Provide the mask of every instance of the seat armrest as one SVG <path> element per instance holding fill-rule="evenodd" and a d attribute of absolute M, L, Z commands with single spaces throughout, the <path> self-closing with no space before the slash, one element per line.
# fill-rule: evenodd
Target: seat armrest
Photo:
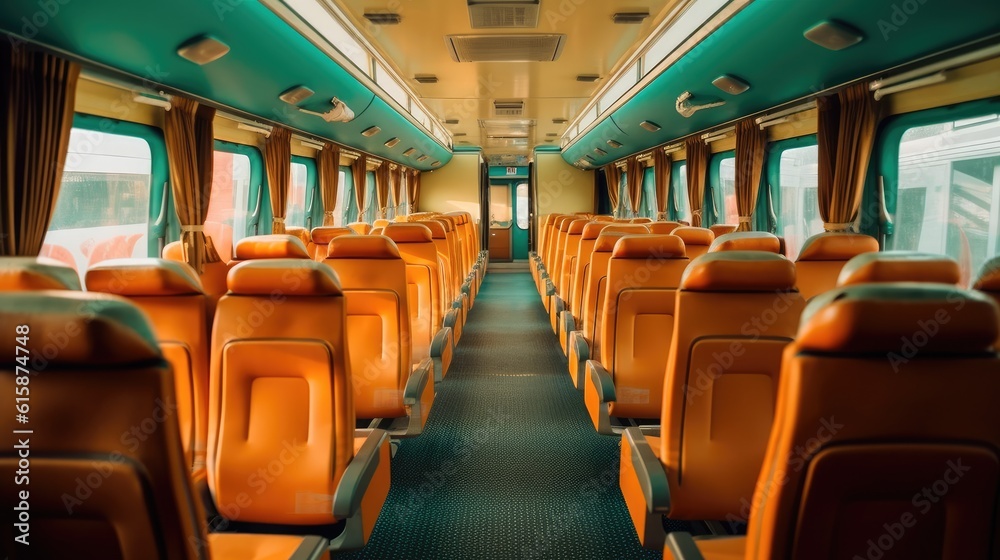
<path fill-rule="evenodd" d="M 559 330 L 559 339 L 562 350 L 567 357 L 569 356 L 569 343 L 570 333 L 576 330 L 576 324 L 572 312 L 569 310 L 564 310 L 559 314 L 559 319 L 561 323 Z"/>
<path fill-rule="evenodd" d="M 453 340 L 453 328 L 446 326 L 437 332 L 432 340 L 430 348 L 430 355 L 434 370 L 434 379 L 435 383 L 441 382 L 450 365 L 452 358 L 452 353 L 454 345 Z"/>
<path fill-rule="evenodd" d="M 432 358 L 438 358 L 442 357 L 452 337 L 452 331 L 451 327 L 445 326 L 438 331 L 432 340 L 430 348 L 430 354 Z"/>
<path fill-rule="evenodd" d="M 355 437 L 361 437 L 368 431 L 366 439 L 345 470 L 334 494 L 333 513 L 337 518 L 344 519 L 350 518 L 359 511 L 367 488 L 379 465 L 380 458 L 379 449 L 389 437 L 385 430 L 377 429 L 369 430 L 355 430 Z"/>
<path fill-rule="evenodd" d="M 649 444 L 646 435 L 659 436 L 659 431 L 644 432 L 642 428 L 636 427 L 625 428 L 623 435 L 631 452 L 631 459 L 633 468 L 646 503 L 646 510 L 651 513 L 668 513 L 670 508 L 670 492 L 668 480 L 663 465 L 656 456 Z"/>
<path fill-rule="evenodd" d="M 418 404 L 425 389 L 428 382 L 430 382 L 430 373 L 432 370 L 432 363 L 429 359 L 425 359 L 412 371 L 404 388 L 403 401 L 404 405 L 414 405 Z"/>
<path fill-rule="evenodd" d="M 686 532 L 672 532 L 666 536 L 666 548 L 673 556 L 674 560 L 705 560 L 691 534 Z"/>
<path fill-rule="evenodd" d="M 329 542 L 324 538 L 316 536 L 304 536 L 301 543 L 289 560 L 320 560 L 328 557 L 329 547 Z"/>
<path fill-rule="evenodd" d="M 586 371 L 586 363 L 589 359 L 589 352 L 590 348 L 583 331 L 573 331 L 569 333 L 568 356 L 570 373 L 573 380 L 574 384 L 579 391 L 583 391 L 584 387 Z"/>
<path fill-rule="evenodd" d="M 458 320 L 458 310 L 462 308 L 460 300 L 452 302 L 452 306 L 444 316 L 442 323 L 444 327 L 449 328 L 454 328 Z"/>
<path fill-rule="evenodd" d="M 595 360 L 588 360 L 586 363 L 586 369 L 589 374 L 590 380 L 597 393 L 600 403 L 616 402 L 616 394 L 613 379 L 610 374 L 601 363 Z"/>
<path fill-rule="evenodd" d="M 471 295 L 471 280 L 470 282 L 467 278 L 466 281 L 462 284 L 461 289 L 462 294 Z"/>
<path fill-rule="evenodd" d="M 556 295 L 556 288 L 554 284 L 550 278 L 546 277 L 546 289 L 545 296 L 552 296 Z"/>

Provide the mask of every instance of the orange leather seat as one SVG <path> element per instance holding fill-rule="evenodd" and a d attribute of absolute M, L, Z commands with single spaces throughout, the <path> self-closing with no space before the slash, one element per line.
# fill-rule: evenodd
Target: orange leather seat
<path fill-rule="evenodd" d="M 372 225 L 373 229 L 376 228 L 383 228 L 383 229 L 391 223 L 389 220 L 385 219 L 377 219 L 373 221 Z"/>
<path fill-rule="evenodd" d="M 307 246 L 310 242 L 311 236 L 310 231 L 304 227 L 292 226 L 286 228 L 285 234 L 294 236 L 298 238 L 303 244 Z"/>
<path fill-rule="evenodd" d="M 683 241 L 672 235 L 627 235 L 617 240 L 608 265 L 605 302 L 602 312 L 601 341 L 603 350 L 600 361 L 590 360 L 586 363 L 587 377 L 583 399 L 598 433 L 612 434 L 611 417 L 648 419 L 660 415 L 664 377 L 663 373 L 669 356 L 663 349 L 662 340 L 668 340 L 674 327 L 675 294 L 688 261 L 685 255 Z"/>
<path fill-rule="evenodd" d="M 229 294 L 220 300 L 212 340 L 208 481 L 217 510 L 227 519 L 244 522 L 290 525 L 328 525 L 346 519 L 345 530 L 334 543 L 337 547 L 358 547 L 368 539 L 389 489 L 389 440 L 384 430 L 355 430 L 352 386 L 356 383 L 348 362 L 345 300 L 336 275 L 327 267 L 310 259 L 249 260 L 234 267 L 229 276 Z"/>
<path fill-rule="evenodd" d="M 444 318 L 441 261 L 429 227 L 420 223 L 396 223 L 385 228 L 385 235 L 395 243 L 405 263 L 411 324 L 412 362 L 417 365 L 429 357 L 433 362 L 436 382 L 441 380 L 446 374 L 451 362 L 454 342 L 452 328 L 444 326 Z"/>
<path fill-rule="evenodd" d="M 370 232 L 373 226 L 365 222 L 351 222 L 346 226 L 359 235 L 368 235 Z"/>
<path fill-rule="evenodd" d="M 672 221 L 665 221 L 663 222 L 655 222 L 646 224 L 650 231 L 650 233 L 657 234 L 669 234 L 682 225 L 678 222 Z"/>
<path fill-rule="evenodd" d="M 463 307 L 461 298 L 457 294 L 460 287 L 456 288 L 452 263 L 454 256 L 450 253 L 445 222 L 437 220 L 431 220 L 413 221 L 407 223 L 419 223 L 425 225 L 431 232 L 431 236 L 440 260 L 441 283 L 443 294 L 441 314 L 443 318 L 443 325 L 452 328 L 453 346 L 457 346 L 464 324 Z"/>
<path fill-rule="evenodd" d="M 127 298 L 147 315 L 158 343 L 165 358 L 172 366 L 181 439 L 189 468 L 197 471 L 205 468 L 208 423 L 209 359 L 209 341 L 208 299 L 194 270 L 186 264 L 162 259 L 115 259 L 103 261 L 86 272 L 87 291 L 115 294 Z"/>
<path fill-rule="evenodd" d="M 214 314 L 214 309 L 217 302 L 227 291 L 227 283 L 226 279 L 231 266 L 228 261 L 203 262 L 203 271 L 199 276 L 205 293 L 210 297 L 210 314 Z M 165 245 L 162 254 L 162 258 L 178 262 L 185 262 L 182 246 L 178 240 Z"/>
<path fill-rule="evenodd" d="M 546 307 L 550 317 L 550 322 L 553 332 L 558 335 L 559 327 L 557 319 L 558 315 L 563 309 L 563 301 L 559 295 L 564 281 L 563 276 L 565 261 L 566 242 L 570 226 L 580 218 L 574 216 L 560 220 L 555 240 L 556 245 L 552 251 L 552 258 L 553 264 L 549 272 L 552 291 Z"/>
<path fill-rule="evenodd" d="M 552 223 L 558 215 L 556 214 L 548 214 L 539 220 L 538 225 L 538 233 L 536 245 L 536 251 L 529 252 L 530 264 L 530 271 L 537 287 L 539 285 L 539 276 L 544 267 L 544 261 L 545 249 L 547 242 L 547 237 Z M 541 292 L 540 286 L 538 291 Z"/>
<path fill-rule="evenodd" d="M 556 221 L 564 215 L 558 214 L 548 214 L 541 226 L 542 230 L 540 236 L 539 251 L 535 260 L 535 278 L 536 286 L 543 301 L 546 300 L 546 289 L 547 285 L 546 281 L 549 277 L 548 268 L 551 267 L 550 254 L 550 248 L 554 242 L 554 238 L 556 229 Z"/>
<path fill-rule="evenodd" d="M 866 235 L 836 232 L 827 232 L 814 235 L 805 241 L 796 260 L 797 285 L 801 295 L 807 300 L 836 286 L 838 277 L 845 264 L 856 255 L 879 251 L 877 239 Z"/>
<path fill-rule="evenodd" d="M 579 250 L 583 228 L 590 222 L 586 219 L 575 219 L 569 222 L 563 237 L 563 247 L 561 253 L 561 262 L 558 267 L 558 281 L 556 285 L 556 294 L 550 309 L 550 321 L 556 334 L 561 340 L 565 340 L 565 336 L 561 331 L 560 314 L 569 310 L 569 302 L 571 297 L 572 275 Z"/>
<path fill-rule="evenodd" d="M 728 251 L 707 254 L 692 261 L 685 271 L 676 300 L 675 323 L 667 362 L 660 430 L 626 429 L 622 442 L 620 484 L 631 516 L 644 547 L 661 548 L 664 535 L 660 516 L 688 520 L 721 520 L 742 506 L 742 500 L 751 495 L 760 469 L 772 423 L 783 350 L 794 337 L 805 302 L 795 289 L 795 265 L 781 255 L 761 251 Z"/>
<path fill-rule="evenodd" d="M 844 265 L 838 278 L 838 286 L 843 286 L 867 283 L 896 282 L 914 282 L 941 283 L 957 285 L 961 282 L 961 271 L 957 262 L 947 256 L 907 251 L 891 251 L 889 252 L 870 252 L 853 257 Z"/>
<path fill-rule="evenodd" d="M 564 230 L 562 229 L 565 222 L 568 229 L 568 222 L 577 219 L 573 216 L 561 216 L 556 218 L 552 225 L 545 260 L 546 272 L 547 278 L 545 278 L 543 294 L 543 301 L 546 311 L 550 313 L 553 301 L 553 297 L 556 293 L 558 277 L 558 260 L 561 256 L 560 249 L 564 240 Z"/>
<path fill-rule="evenodd" d="M 571 298 L 560 318 L 559 340 L 565 355 L 569 356 L 569 345 L 570 333 L 576 330 L 582 319 L 581 311 L 587 276 L 594 246 L 600 233 L 612 224 L 605 222 L 588 222 L 584 227 L 580 237 L 578 255 L 574 262 L 571 278 L 572 286 L 570 290 Z"/>
<path fill-rule="evenodd" d="M 682 550 L 699 552 L 698 558 L 860 558 L 1000 558 L 999 474 L 1000 420 L 996 397 L 1000 392 L 1000 355 L 990 349 L 998 335 L 996 304 L 981 294 L 942 284 L 882 283 L 838 288 L 817 296 L 807 307 L 796 340 L 785 351 L 777 397 L 776 417 L 754 493 L 734 516 L 748 520 L 747 537 L 728 539 L 726 556 L 711 540 L 694 540 L 686 533 L 671 533 L 664 558 L 693 558 Z"/>
<path fill-rule="evenodd" d="M 307 247 L 307 251 L 312 259 L 320 262 L 326 258 L 329 242 L 333 239 L 342 235 L 356 235 L 355 231 L 347 227 L 324 226 L 320 226 L 312 229 Z"/>
<path fill-rule="evenodd" d="M 385 228 L 381 227 L 373 227 L 369 233 L 369 235 L 379 236 L 383 234 Z"/>
<path fill-rule="evenodd" d="M 973 281 L 972 288 L 984 293 L 1000 304 L 1000 257 L 995 257 L 985 262 L 977 278 Z M 999 337 L 994 348 L 1000 351 L 1000 339 Z"/>
<path fill-rule="evenodd" d="M 284 234 L 271 234 L 242 238 L 236 245 L 234 253 L 234 262 L 263 259 L 309 259 L 310 255 L 304 243 L 296 236 Z"/>
<path fill-rule="evenodd" d="M 0 292 L 12 291 L 47 290 L 82 290 L 79 276 L 75 270 L 56 260 L 43 257 L 1 257 L 0 262 Z"/>
<path fill-rule="evenodd" d="M 709 252 L 732 251 L 765 251 L 781 255 L 779 238 L 770 233 L 745 231 L 747 232 L 736 232 L 719 235 L 713 241 L 709 247 Z"/>
<path fill-rule="evenodd" d="M 72 333 L 58 352 L 44 358 L 44 374 L 31 381 L 30 426 L 17 424 L 13 413 L 3 415 L 0 425 L 6 434 L 34 425 L 34 433 L 8 439 L 16 450 L 20 437 L 30 445 L 30 524 L 30 548 L 16 543 L 10 530 L 0 550 L 11 559 L 36 558 L 115 558 L 123 560 L 145 560 L 150 558 L 243 560 L 261 551 L 271 551 L 269 558 L 328 558 L 327 540 L 317 537 L 230 534 L 223 537 L 208 534 L 201 504 L 194 492 L 174 410 L 177 402 L 169 364 L 163 359 L 151 329 L 141 311 L 122 298 L 106 294 L 42 291 L 0 294 L 0 329 L 13 335 L 27 326 L 28 348 L 41 346 L 44 336 Z M 0 461 L 5 473 L 0 488 L 17 510 L 19 492 L 25 492 L 28 487 L 16 485 L 17 451 L 9 451 Z M 13 352 L 7 353 L 0 369 L 0 391 L 12 396 L 20 385 Z"/>
<path fill-rule="evenodd" d="M 610 222 L 598 235 L 590 258 L 590 264 L 585 271 L 584 292 L 581 304 L 581 319 L 578 325 L 573 325 L 580 330 L 571 331 L 568 336 L 568 365 L 571 378 L 578 390 L 583 391 L 586 371 L 585 363 L 589 359 L 600 360 L 600 337 L 601 313 L 605 299 L 607 270 L 612 251 L 619 238 L 625 235 L 639 235 L 648 233 L 648 228 L 641 224 L 623 224 Z"/>
<path fill-rule="evenodd" d="M 697 227 L 686 226 L 682 226 L 673 230 L 671 234 L 680 237 L 684 242 L 689 259 L 694 259 L 708 252 L 709 248 L 715 239 L 715 234 L 710 229 Z"/>
<path fill-rule="evenodd" d="M 433 219 L 445 226 L 446 234 L 446 240 L 449 246 L 449 252 L 451 256 L 453 274 L 454 290 L 456 297 L 462 304 L 462 314 L 463 322 L 468 316 L 469 309 L 471 308 L 470 295 L 469 293 L 470 287 L 466 285 L 465 276 L 462 271 L 461 244 L 455 226 L 454 217 L 442 216 Z M 456 340 L 460 340 L 460 335 Z"/>
<path fill-rule="evenodd" d="M 414 368 L 412 360 L 411 331 L 406 265 L 395 243 L 386 236 L 342 236 L 331 241 L 328 256 L 324 262 L 336 272 L 347 303 L 346 315 L 350 363 L 354 384 L 354 400 L 356 416 L 360 419 L 379 419 L 377 424 L 401 435 L 416 435 L 421 432 L 434 397 L 433 366 L 430 359 L 425 359 Z"/>
<path fill-rule="evenodd" d="M 736 232 L 738 227 L 737 225 L 725 224 L 717 224 L 709 226 L 709 229 L 714 233 L 716 237 Z"/>
<path fill-rule="evenodd" d="M 637 217 L 629 220 L 630 223 L 637 224 L 644 224 L 648 225 L 654 222 L 651 218 L 645 217 Z"/>

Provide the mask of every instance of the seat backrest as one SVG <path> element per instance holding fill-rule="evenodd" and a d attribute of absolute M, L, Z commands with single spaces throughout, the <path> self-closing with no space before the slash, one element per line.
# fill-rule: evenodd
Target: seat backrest
<path fill-rule="evenodd" d="M 310 238 L 307 244 L 307 250 L 313 260 L 321 261 L 325 259 L 328 248 L 329 242 L 333 239 L 342 235 L 356 235 L 353 229 L 346 227 L 324 226 L 320 226 L 312 229 L 310 233 Z"/>
<path fill-rule="evenodd" d="M 781 255 L 779 238 L 768 232 L 755 232 L 747 231 L 723 234 L 715 238 L 709 247 L 709 252 L 732 251 L 736 250 L 743 251 L 765 251 Z"/>
<path fill-rule="evenodd" d="M 795 341 L 785 352 L 777 399 L 777 414 L 749 514 L 746 558 L 1000 558 L 1000 492 L 1000 412 L 996 398 L 1000 391 L 1000 355 L 990 348 L 998 336 L 996 304 L 981 294 L 944 284 L 885 283 L 840 287 L 817 296 L 806 309 Z"/>
<path fill-rule="evenodd" d="M 81 290 L 80 278 L 75 270 L 56 260 L 43 257 L 1 257 L 0 262 L 0 292 L 13 291 L 46 290 Z"/>
<path fill-rule="evenodd" d="M 460 287 L 468 275 L 470 270 L 470 265 L 466 248 L 467 240 L 465 239 L 464 230 L 461 225 L 459 217 L 454 215 L 444 214 L 439 219 L 447 221 L 450 225 L 449 231 L 453 241 L 456 258 L 458 276 Z"/>
<path fill-rule="evenodd" d="M 586 219 L 577 219 L 571 221 L 566 233 L 563 252 L 563 261 L 559 285 L 559 294 L 564 302 L 571 302 L 572 298 L 572 293 L 573 273 L 579 253 L 583 229 L 590 222 Z"/>
<path fill-rule="evenodd" d="M 662 222 L 655 222 L 646 224 L 652 234 L 669 234 L 682 225 L 674 221 L 664 221 Z"/>
<path fill-rule="evenodd" d="M 369 235 L 371 235 L 378 236 L 383 235 L 384 229 L 383 227 L 373 227 L 369 233 Z"/>
<path fill-rule="evenodd" d="M 445 227 L 446 237 L 446 241 L 448 245 L 451 258 L 453 288 L 453 292 L 456 297 L 461 293 L 461 287 L 466 276 L 462 271 L 462 264 L 463 260 L 461 254 L 460 243 L 457 232 L 455 230 L 454 220 L 451 217 L 441 216 L 433 219 L 439 222 Z"/>
<path fill-rule="evenodd" d="M 972 288 L 986 294 L 1000 305 L 1000 257 L 994 257 L 986 262 L 983 266 L 979 274 L 972 284 Z M 998 338 L 995 348 L 1000 351 L 1000 338 Z"/>
<path fill-rule="evenodd" d="M 384 234 L 395 243 L 406 265 L 407 297 L 410 314 L 412 350 L 411 359 L 415 365 L 430 357 L 431 341 L 442 325 L 442 296 L 440 261 L 430 228 L 420 223 L 399 223 L 385 227 Z"/>
<path fill-rule="evenodd" d="M 463 278 L 471 272 L 474 261 L 473 253 L 474 253 L 473 241 L 468 224 L 468 215 L 463 212 L 449 212 L 444 215 L 451 218 L 453 218 L 460 241 L 460 247 L 462 252 L 463 274 Z"/>
<path fill-rule="evenodd" d="M 692 260 L 702 255 L 707 253 L 710 246 L 715 239 L 715 235 L 710 229 L 690 226 L 681 226 L 673 230 L 671 234 L 679 237 L 684 241 L 687 255 Z"/>
<path fill-rule="evenodd" d="M 297 525 L 334 524 L 332 497 L 354 451 L 354 424 L 352 384 L 346 356 L 345 302 L 335 274 L 325 265 L 309 259 L 267 259 L 241 262 L 229 274 L 229 293 L 219 301 L 212 341 L 208 469 L 208 483 L 218 510 L 230 518 L 245 522 Z M 283 465 L 281 476 L 274 476 L 274 461 Z M 265 484 L 260 473 L 272 472 Z M 233 503 L 241 506 L 231 513 Z"/>
<path fill-rule="evenodd" d="M 560 215 L 552 213 L 546 215 L 539 223 L 538 241 L 537 246 L 538 248 L 537 253 L 544 258 L 545 252 L 549 239 L 549 235 L 551 227 L 556 218 Z"/>
<path fill-rule="evenodd" d="M 555 283 L 559 279 L 555 276 L 556 268 L 556 259 L 557 248 L 560 244 L 561 234 L 561 230 L 563 222 L 575 219 L 573 216 L 567 216 L 563 215 L 556 218 L 550 230 L 550 239 L 545 260 L 545 264 L 551 280 Z"/>
<path fill-rule="evenodd" d="M 454 292 L 453 281 L 452 256 L 449 251 L 444 223 L 437 220 L 428 220 L 424 221 L 415 221 L 406 223 L 417 223 L 425 226 L 431 231 L 431 237 L 439 259 L 440 279 L 442 292 L 441 305 L 442 318 L 449 311 L 456 296 Z"/>
<path fill-rule="evenodd" d="M 957 285 L 961 282 L 961 270 L 957 262 L 948 256 L 908 251 L 890 251 L 888 252 L 872 252 L 861 254 L 852 258 L 844 265 L 838 278 L 837 286 L 843 286 L 867 283 L 896 282 L 912 282 L 941 283 Z"/>
<path fill-rule="evenodd" d="M 805 241 L 796 260 L 797 285 L 803 298 L 807 300 L 836 286 L 838 277 L 845 264 L 852 258 L 860 254 L 879 251 L 877 239 L 866 235 L 837 232 L 826 232 L 812 236 Z"/>
<path fill-rule="evenodd" d="M 411 339 L 406 266 L 395 243 L 386 236 L 342 236 L 331 241 L 328 256 L 323 262 L 336 272 L 347 301 L 347 320 L 349 356 L 354 388 L 355 411 L 358 418 L 397 418 L 406 416 L 402 397 L 411 369 Z"/>
<path fill-rule="evenodd" d="M 127 300 L 106 294 L 59 291 L 36 291 L 0 294 L 0 330 L 30 339 L 23 344 L 30 349 L 41 349 L 44 341 L 60 340 L 58 352 L 33 356 L 32 369 L 45 373 L 31 380 L 30 426 L 17 423 L 13 412 L 0 416 L 0 427 L 12 443 L 0 461 L 0 467 L 11 475 L 3 477 L 0 487 L 13 505 L 23 501 L 14 498 L 28 487 L 15 485 L 19 445 L 26 450 L 30 445 L 30 497 L 22 507 L 26 512 L 30 501 L 30 554 L 10 536 L 0 548 L 13 558 L 114 558 L 136 560 L 148 558 L 205 559 L 209 553 L 197 546 L 207 538 L 202 509 L 194 496 L 174 409 L 176 402 L 169 364 L 163 358 L 144 314 Z M 15 351 L 5 352 L 0 367 L 0 391 L 12 397 L 22 384 Z M 31 435 L 8 435 L 34 425 Z"/>
<path fill-rule="evenodd" d="M 671 519 L 721 519 L 742 506 L 741 500 L 752 494 L 772 423 L 782 352 L 795 335 L 804 302 L 795 289 L 795 265 L 781 255 L 761 251 L 728 251 L 707 254 L 692 260 L 684 274 L 676 299 L 675 320 L 667 365 L 663 404 L 660 459 L 666 463 L 671 495 Z"/>
<path fill-rule="evenodd" d="M 372 224 L 373 228 L 384 228 L 390 224 L 391 222 L 387 219 L 375 219 Z"/>
<path fill-rule="evenodd" d="M 586 281 L 594 246 L 600 233 L 612 224 L 605 222 L 589 222 L 584 228 L 580 238 L 580 245 L 577 258 L 573 269 L 570 308 L 577 323 L 582 320 L 582 304 L 586 285 Z"/>
<path fill-rule="evenodd" d="M 286 228 L 285 234 L 292 235 L 296 237 L 306 246 L 310 243 L 311 235 L 310 231 L 304 227 L 291 226 Z"/>
<path fill-rule="evenodd" d="M 736 232 L 738 226 L 729 224 L 715 224 L 708 227 L 714 233 L 716 237 Z"/>
<path fill-rule="evenodd" d="M 565 266 L 566 243 L 570 226 L 580 218 L 573 216 L 560 222 L 556 240 L 556 246 L 553 251 L 553 265 L 550 273 L 550 277 L 560 294 L 562 293 L 563 273 Z"/>
<path fill-rule="evenodd" d="M 304 243 L 296 236 L 284 234 L 271 234 L 246 237 L 237 242 L 234 253 L 234 261 L 239 262 L 250 260 L 271 259 L 309 259 L 310 255 Z"/>
<path fill-rule="evenodd" d="M 639 418 L 656 418 L 660 413 L 665 368 L 668 355 L 663 349 L 673 330 L 675 294 L 688 261 L 682 240 L 674 235 L 625 235 L 616 242 L 608 264 L 605 302 L 602 310 L 601 341 L 602 349 L 601 362 L 613 378 L 617 397 L 610 410 L 612 416 Z"/>
<path fill-rule="evenodd" d="M 203 272 L 199 275 L 204 293 L 209 296 L 209 315 L 214 317 L 214 310 L 218 300 L 227 292 L 227 275 L 232 266 L 229 261 L 219 261 L 215 262 L 203 262 Z M 162 254 L 162 258 L 167 260 L 184 263 L 183 249 L 180 242 L 176 241 L 165 245 Z"/>
<path fill-rule="evenodd" d="M 194 270 L 186 264 L 168 260 L 148 258 L 144 259 L 115 259 L 103 261 L 88 270 L 85 278 L 88 291 L 114 294 L 127 298 L 146 314 L 163 355 L 173 368 L 177 412 L 182 442 L 189 467 L 196 470 L 204 467 L 208 425 L 209 345 L 208 299 Z"/>
<path fill-rule="evenodd" d="M 632 219 L 631 218 L 630 223 L 637 224 L 649 224 L 655 221 L 650 218 L 646 217 L 637 217 Z"/>
<path fill-rule="evenodd" d="M 372 225 L 365 222 L 359 222 L 351 222 L 346 226 L 359 235 L 365 235 L 369 234 L 372 228 Z"/>

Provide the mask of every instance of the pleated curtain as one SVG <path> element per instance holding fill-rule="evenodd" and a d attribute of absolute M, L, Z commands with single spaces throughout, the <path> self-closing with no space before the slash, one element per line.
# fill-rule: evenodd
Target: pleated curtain
<path fill-rule="evenodd" d="M 686 142 L 687 185 L 689 204 L 691 211 L 691 226 L 702 227 L 702 214 L 705 192 L 705 187 L 707 175 L 707 164 L 709 148 L 699 136 L 689 138 Z"/>
<path fill-rule="evenodd" d="M 619 198 L 621 178 L 621 171 L 614 163 L 603 166 L 607 184 L 607 192 L 611 205 L 612 213 L 617 216 L 619 208 Z"/>
<path fill-rule="evenodd" d="M 351 166 L 354 183 L 355 198 L 358 210 L 358 221 L 363 221 L 367 208 L 368 201 L 366 200 L 367 188 L 367 157 L 363 154 L 358 156 L 353 162 Z"/>
<path fill-rule="evenodd" d="M 653 154 L 654 178 L 656 201 L 656 207 L 657 213 L 656 220 L 661 221 L 667 221 L 668 201 L 671 195 L 671 184 L 672 162 L 669 156 L 662 149 L 656 148 Z"/>
<path fill-rule="evenodd" d="M 387 216 L 387 211 L 389 204 L 389 199 L 391 175 L 388 162 L 384 161 L 376 170 L 375 174 L 376 182 L 376 189 L 377 205 L 378 211 L 376 216 L 380 219 L 385 219 Z"/>
<path fill-rule="evenodd" d="M 638 216 L 641 204 L 644 169 L 637 156 L 631 156 L 626 161 L 626 184 L 630 210 L 632 216 Z"/>
<path fill-rule="evenodd" d="M 291 133 L 288 129 L 281 127 L 274 127 L 266 140 L 265 147 L 265 163 L 268 182 L 272 215 L 272 234 L 282 234 L 286 232 L 285 222 L 287 207 L 287 199 L 291 176 Z"/>
<path fill-rule="evenodd" d="M 736 172 L 735 191 L 739 220 L 737 231 L 748 231 L 752 229 L 752 218 L 757 202 L 763 167 L 766 143 L 766 131 L 761 129 L 753 118 L 746 118 L 737 123 L 736 130 L 736 149 L 735 162 Z"/>
<path fill-rule="evenodd" d="M 318 155 L 318 176 L 320 183 L 322 200 L 324 212 L 323 226 L 335 226 L 335 213 L 339 187 L 339 171 L 340 147 L 327 141 Z"/>

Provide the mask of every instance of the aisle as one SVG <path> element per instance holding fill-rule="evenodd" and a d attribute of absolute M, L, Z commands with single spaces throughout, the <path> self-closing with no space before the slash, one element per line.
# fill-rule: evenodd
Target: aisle
<path fill-rule="evenodd" d="M 638 543 L 618 486 L 619 438 L 597 435 L 566 371 L 565 362 L 529 274 L 487 274 L 449 372 L 440 386 L 424 434 L 402 442 L 392 464 L 392 489 L 368 545 L 362 553 L 342 554 L 335 558 L 393 559 L 622 559 L 661 558 L 661 553 L 643 550 Z"/>

